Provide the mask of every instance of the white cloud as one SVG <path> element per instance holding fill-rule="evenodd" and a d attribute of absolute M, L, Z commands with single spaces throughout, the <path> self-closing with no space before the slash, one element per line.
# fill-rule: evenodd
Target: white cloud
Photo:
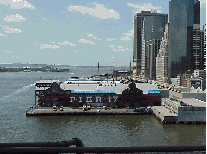
<path fill-rule="evenodd" d="M 126 50 L 130 50 L 127 48 L 125 49 L 121 46 L 117 46 L 118 50 L 113 46 L 115 45 L 110 45 L 108 46 L 112 48 L 112 50 L 116 52 L 117 51 L 122 51 L 122 52 Z"/>
<path fill-rule="evenodd" d="M 0 33 L 0 37 L 1 36 L 7 37 L 2 33 Z"/>
<path fill-rule="evenodd" d="M 15 15 L 7 15 L 6 18 L 4 18 L 5 21 L 10 22 L 19 22 L 26 21 L 26 19 L 21 16 L 17 14 Z"/>
<path fill-rule="evenodd" d="M 55 43 L 53 40 L 51 43 Z"/>
<path fill-rule="evenodd" d="M 206 0 L 200 0 L 200 2 L 201 8 L 206 8 Z"/>
<path fill-rule="evenodd" d="M 95 44 L 97 43 L 94 43 L 91 41 L 83 39 L 80 39 L 79 42 L 84 43 Z"/>
<path fill-rule="evenodd" d="M 78 51 L 73 51 L 76 52 Z"/>
<path fill-rule="evenodd" d="M 158 13 L 162 13 L 161 8 L 162 7 L 156 7 L 152 6 L 152 4 L 151 3 L 147 3 L 138 5 L 130 3 L 127 3 L 128 6 L 133 7 L 137 10 L 133 12 L 141 12 L 143 10 L 151 10 L 149 11 L 154 10 Z"/>
<path fill-rule="evenodd" d="M 132 40 L 128 37 L 130 36 L 133 36 L 134 35 L 134 31 L 132 30 L 130 31 L 127 32 L 129 33 L 125 33 L 121 34 L 125 36 L 123 38 L 122 36 L 120 40 L 125 41 Z"/>
<path fill-rule="evenodd" d="M 127 36 L 123 37 L 122 36 L 120 40 L 125 41 L 132 40 Z"/>
<path fill-rule="evenodd" d="M 2 27 L 4 28 L 2 29 L 7 29 L 3 32 L 10 33 L 21 33 L 22 31 L 18 29 L 9 28 L 9 26 L 4 26 L 0 25 Z"/>
<path fill-rule="evenodd" d="M 113 48 L 111 49 L 116 52 L 117 51 L 114 47 L 114 45 L 110 45 L 108 46 Z"/>
<path fill-rule="evenodd" d="M 92 34 L 86 34 L 90 37 L 92 37 Z"/>
<path fill-rule="evenodd" d="M 3 4 L 8 5 L 6 6 L 10 5 L 11 7 L 9 8 L 14 9 L 19 9 L 24 8 L 35 9 L 34 6 L 31 5 L 31 4 L 24 0 L 0 0 L 0 3 Z"/>
<path fill-rule="evenodd" d="M 200 0 L 201 5 L 202 4 L 206 4 L 206 0 Z"/>
<path fill-rule="evenodd" d="M 47 20 L 47 18 L 42 18 L 45 20 Z"/>
<path fill-rule="evenodd" d="M 117 39 L 112 39 L 108 38 L 107 41 L 112 41 Z"/>
<path fill-rule="evenodd" d="M 88 36 L 93 38 L 96 39 L 97 39 L 97 38 L 91 34 L 87 34 Z M 98 39 L 98 40 L 102 40 L 100 39 Z"/>
<path fill-rule="evenodd" d="M 72 5 L 67 8 L 71 11 L 73 10 L 81 12 L 82 14 L 86 14 L 86 13 L 92 16 L 93 16 L 103 19 L 113 18 L 118 19 L 120 18 L 118 13 L 112 9 L 109 9 L 105 8 L 103 4 L 98 4 L 94 2 L 93 4 L 95 4 L 95 8 L 90 8 L 82 6 L 76 6 Z"/>
<path fill-rule="evenodd" d="M 124 33 L 121 35 L 129 36 L 133 36 L 134 34 L 134 30 L 130 30 L 132 31 L 128 31 L 128 33 Z"/>
<path fill-rule="evenodd" d="M 124 47 L 121 48 L 117 51 L 122 51 L 122 52 L 126 50 L 130 50 L 128 48 L 124 49 L 122 48 Z M 117 45 L 117 47 L 118 47 L 118 46 Z"/>
<path fill-rule="evenodd" d="M 128 49 L 120 49 L 117 51 L 122 51 L 122 52 Z"/>
<path fill-rule="evenodd" d="M 10 51 L 5 51 L 5 52 L 9 53 L 13 53 Z"/>
<path fill-rule="evenodd" d="M 114 47 L 112 50 L 116 52 L 117 51 Z"/>
<path fill-rule="evenodd" d="M 53 49 L 60 48 L 60 46 L 53 45 L 52 47 L 52 45 L 44 44 L 40 44 L 40 49 L 49 48 Z"/>
<path fill-rule="evenodd" d="M 77 45 L 75 44 L 73 44 L 67 41 L 65 41 L 62 43 L 58 42 L 57 44 L 64 45 L 68 46 L 66 45 L 75 46 Z M 52 42 L 51 41 L 51 43 L 52 43 Z"/>

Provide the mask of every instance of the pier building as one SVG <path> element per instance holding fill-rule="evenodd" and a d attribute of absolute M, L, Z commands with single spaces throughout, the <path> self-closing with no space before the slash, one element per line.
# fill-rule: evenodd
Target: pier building
<path fill-rule="evenodd" d="M 84 105 L 96 106 L 119 107 L 137 107 L 144 106 L 144 107 L 157 105 L 161 105 L 161 99 L 159 91 L 156 85 L 145 83 L 139 83 L 119 81 L 110 82 L 104 81 L 75 81 L 69 80 L 62 83 L 58 80 L 41 80 L 36 82 L 35 91 L 35 103 L 40 106 L 45 107 L 59 106 L 80 107 Z"/>
<path fill-rule="evenodd" d="M 206 121 L 206 102 L 197 99 L 191 98 L 173 99 L 167 98 L 163 98 L 162 101 L 162 106 L 158 107 L 152 107 L 153 112 L 158 119 L 160 119 L 161 122 L 166 123 L 205 123 Z"/>

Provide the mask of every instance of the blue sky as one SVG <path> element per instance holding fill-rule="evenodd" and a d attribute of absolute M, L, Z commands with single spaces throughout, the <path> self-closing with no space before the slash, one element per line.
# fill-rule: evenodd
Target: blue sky
<path fill-rule="evenodd" d="M 0 63 L 29 63 L 52 64 L 81 65 L 97 65 L 98 61 L 102 65 L 112 65 L 112 58 L 115 62 L 115 66 L 120 66 L 129 65 L 130 57 L 132 61 L 133 51 L 133 15 L 142 10 L 147 10 L 156 9 L 158 13 L 163 13 L 168 14 L 169 10 L 169 0 L 104 0 L 106 1 L 98 0 L 29 0 L 25 1 L 21 0 L 0 0 L 0 45 Z M 201 0 L 201 25 L 206 24 L 206 4 L 205 0 Z"/>

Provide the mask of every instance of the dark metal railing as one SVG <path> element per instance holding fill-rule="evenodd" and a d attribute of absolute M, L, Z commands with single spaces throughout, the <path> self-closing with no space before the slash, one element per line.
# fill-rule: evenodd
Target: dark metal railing
<path fill-rule="evenodd" d="M 0 143 L 0 148 L 4 148 L 9 147 L 9 148 L 14 147 L 12 148 L 17 147 L 68 147 L 72 145 L 76 145 L 76 147 L 82 147 L 84 146 L 81 140 L 77 138 L 71 138 L 73 139 L 68 141 L 54 142 L 35 142 L 19 143 Z"/>
<path fill-rule="evenodd" d="M 11 154 L 13 153 L 17 154 L 36 153 L 34 154 L 39 153 L 59 153 L 59 148 L 67 148 L 70 146 L 74 145 L 77 147 L 84 147 L 83 143 L 82 142 L 79 138 L 71 138 L 73 139 L 68 141 L 54 142 L 37 142 L 13 143 L 0 143 L 0 154 L 4 154 L 3 153 L 7 154 Z"/>
<path fill-rule="evenodd" d="M 20 154 L 29 153 L 79 153 L 123 153 L 152 152 L 191 152 L 195 151 L 204 152 L 206 151 L 206 146 L 150 146 L 130 147 L 84 147 L 84 146 L 81 140 L 77 138 L 73 138 L 73 139 L 69 141 L 53 142 L 44 142 L 16 143 L 0 143 L 0 153 L 22 153 Z M 76 147 L 68 147 L 72 145 L 76 145 Z"/>

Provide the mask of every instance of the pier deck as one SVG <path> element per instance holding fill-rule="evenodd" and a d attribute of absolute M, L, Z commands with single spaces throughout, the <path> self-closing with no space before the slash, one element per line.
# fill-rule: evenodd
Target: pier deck
<path fill-rule="evenodd" d="M 153 106 L 152 109 L 153 113 L 157 119 L 158 119 L 163 123 L 176 123 L 177 121 L 177 114 L 169 112 L 171 111 L 167 109 L 163 106 Z"/>
<path fill-rule="evenodd" d="M 152 109 L 153 115 L 160 121 L 164 124 L 206 124 L 206 122 L 204 121 L 179 121 L 178 118 L 178 114 L 170 112 L 171 111 L 163 106 L 153 106 Z"/>
<path fill-rule="evenodd" d="M 31 107 L 26 113 L 27 116 L 50 116 L 54 115 L 56 116 L 61 115 L 59 116 L 70 115 L 133 115 L 148 114 L 152 114 L 145 111 L 139 112 L 134 112 L 134 109 L 106 109 L 108 110 L 100 109 L 93 109 L 85 111 L 82 110 L 84 109 L 74 109 L 67 107 L 63 110 L 65 111 L 60 111 L 60 109 L 57 109 L 57 111 L 53 111 L 51 107 L 39 108 L 33 108 Z"/>

